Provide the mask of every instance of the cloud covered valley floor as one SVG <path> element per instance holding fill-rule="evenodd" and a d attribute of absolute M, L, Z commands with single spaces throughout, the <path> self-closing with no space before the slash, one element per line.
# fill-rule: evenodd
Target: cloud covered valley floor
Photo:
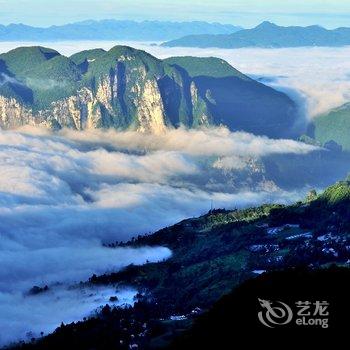
<path fill-rule="evenodd" d="M 116 271 L 130 264 L 142 264 L 148 261 L 158 261 L 168 258 L 171 254 L 170 250 L 163 247 L 117 248 L 113 249 L 105 247 L 107 243 L 127 240 L 135 235 L 148 233 L 177 222 L 185 218 L 202 214 L 209 210 L 212 200 L 215 206 L 229 208 L 250 206 L 264 202 L 291 202 L 305 194 L 306 189 L 297 188 L 293 191 L 284 190 L 270 183 L 262 176 L 254 176 L 246 170 L 253 157 L 257 163 L 259 158 L 273 155 L 286 156 L 291 154 L 302 157 L 320 151 L 315 147 L 288 140 L 272 140 L 243 133 L 231 133 L 225 129 L 187 131 L 182 129 L 169 131 L 167 135 L 152 136 L 129 132 L 124 133 L 95 131 L 83 133 L 64 130 L 57 135 L 41 129 L 26 128 L 20 131 L 0 131 L 0 263 L 2 267 L 0 274 L 0 301 L 2 333 L 0 343 L 26 338 L 26 332 L 52 329 L 60 323 L 59 319 L 70 321 L 80 319 L 99 306 L 99 299 L 83 298 L 74 312 L 72 308 L 80 297 L 78 292 L 72 291 L 69 287 L 86 280 L 93 274 L 102 274 L 109 271 Z M 50 287 L 50 293 L 44 296 L 27 296 L 28 291 L 35 285 Z M 251 175 L 250 184 L 246 182 L 247 173 Z M 104 295 L 106 291 L 97 291 L 95 295 Z M 203 152 L 203 143 L 210 146 Z M 35 329 L 30 329 L 30 324 L 35 324 Z M 227 177 L 231 179 L 228 187 Z M 48 318 L 50 326 L 45 325 Z"/>

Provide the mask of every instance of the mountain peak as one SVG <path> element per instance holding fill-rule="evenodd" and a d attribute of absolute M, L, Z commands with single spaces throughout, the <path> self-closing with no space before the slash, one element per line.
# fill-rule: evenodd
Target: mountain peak
<path fill-rule="evenodd" d="M 221 59 L 187 57 L 164 61 L 159 59 L 144 51 L 125 46 L 116 46 L 107 51 L 99 49 L 80 52 L 69 58 L 61 55 L 56 51 L 40 47 L 22 48 L 0 55 L 1 72 L 23 83 L 20 90 L 17 85 L 9 91 L 8 85 L 0 85 L 0 111 L 5 109 L 7 116 L 0 119 L 0 128 L 5 129 L 27 124 L 36 125 L 43 122 L 47 127 L 55 129 L 65 127 L 81 130 L 89 128 L 117 128 L 121 130 L 130 129 L 157 133 L 168 127 L 177 127 L 181 125 L 191 128 L 210 125 L 224 125 L 231 130 L 241 130 L 271 137 L 287 137 L 295 135 L 289 133 L 297 115 L 295 105 L 287 96 L 248 78 Z M 26 104 L 13 104 L 12 99 L 26 102 Z M 258 112 L 260 119 L 255 118 Z"/>
<path fill-rule="evenodd" d="M 263 22 L 255 28 L 258 29 L 262 29 L 275 28 L 279 27 L 277 25 L 269 21 L 265 21 Z"/>

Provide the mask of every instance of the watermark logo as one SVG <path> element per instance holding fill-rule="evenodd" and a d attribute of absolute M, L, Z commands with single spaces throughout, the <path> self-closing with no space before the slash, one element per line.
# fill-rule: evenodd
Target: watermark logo
<path fill-rule="evenodd" d="M 312 326 L 327 328 L 329 327 L 329 310 L 328 312 L 329 304 L 327 301 L 296 301 L 293 305 L 289 305 L 281 301 L 271 301 L 258 298 L 261 309 L 258 313 L 258 319 L 263 325 L 269 328 L 274 328 L 292 324 L 299 327 Z"/>
<path fill-rule="evenodd" d="M 260 299 L 258 299 L 261 306 L 263 310 L 258 313 L 258 317 L 261 323 L 267 327 L 271 328 L 275 328 L 276 326 L 285 325 L 291 322 L 293 315 L 292 309 L 286 304 L 280 301 L 277 301 L 273 303 L 271 301 Z"/>

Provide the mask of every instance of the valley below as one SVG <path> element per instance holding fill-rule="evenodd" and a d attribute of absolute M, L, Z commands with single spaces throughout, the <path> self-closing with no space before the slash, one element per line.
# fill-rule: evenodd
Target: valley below
<path fill-rule="evenodd" d="M 119 272 L 91 276 L 86 285 L 117 287 L 131 285 L 139 291 L 133 308 L 118 308 L 106 306 L 88 321 L 62 325 L 53 334 L 25 345 L 17 345 L 14 349 L 30 349 L 59 348 L 63 346 L 78 344 L 83 348 L 87 344 L 101 349 L 119 343 L 118 348 L 140 347 L 150 349 L 171 349 L 173 341 L 187 344 L 192 337 L 199 337 L 197 327 L 205 327 L 205 322 L 212 322 L 216 316 L 215 311 L 205 312 L 213 306 L 217 308 L 234 295 L 230 292 L 245 282 L 253 279 L 262 274 L 268 280 L 276 275 L 268 275 L 273 271 L 280 271 L 276 278 L 316 278 L 317 274 L 327 279 L 334 278 L 334 283 L 343 283 L 335 277 L 348 274 L 350 259 L 349 213 L 350 189 L 349 181 L 338 182 L 319 195 L 312 193 L 304 200 L 289 206 L 269 205 L 243 210 L 212 210 L 200 217 L 186 220 L 150 235 L 140 236 L 125 243 L 110 244 L 109 249 L 120 247 L 167 246 L 172 252 L 172 256 L 163 262 L 146 264 L 142 266 L 131 265 Z M 341 291 L 328 285 L 328 292 L 321 290 L 316 291 L 328 298 L 340 297 Z M 217 330 L 213 324 L 204 336 L 217 345 L 221 340 L 209 335 Z M 194 344 L 205 344 L 198 338 Z M 317 279 L 317 283 L 325 283 L 324 279 Z M 243 320 L 232 318 L 237 323 Z M 219 303 L 214 303 L 222 297 Z"/>
<path fill-rule="evenodd" d="M 171 349 L 183 334 L 190 334 L 198 319 L 207 317 L 218 301 L 251 281 L 261 281 L 281 271 L 287 276 L 298 268 L 308 274 L 337 269 L 348 270 L 350 258 L 349 214 L 350 196 L 349 173 L 350 156 L 347 137 L 349 92 L 348 63 L 344 62 L 350 48 L 331 48 L 319 48 L 297 49 L 240 49 L 236 50 L 167 48 L 148 43 L 74 42 L 58 42 L 18 48 L 18 43 L 0 43 L 0 290 L 0 345 L 7 349 Z"/>

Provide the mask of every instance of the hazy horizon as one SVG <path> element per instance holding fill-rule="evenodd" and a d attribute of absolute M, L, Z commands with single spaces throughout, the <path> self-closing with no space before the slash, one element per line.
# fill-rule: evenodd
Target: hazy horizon
<path fill-rule="evenodd" d="M 282 23 L 281 21 L 276 20 L 272 20 L 268 18 L 263 18 L 257 21 L 253 24 L 246 26 L 240 24 L 235 22 L 222 21 L 198 20 L 185 20 L 177 19 L 171 20 L 163 19 L 165 20 L 155 19 L 140 19 L 118 18 L 102 18 L 96 19 L 92 18 L 88 18 L 80 20 L 57 24 L 43 25 L 37 24 L 39 25 L 32 24 L 25 22 L 14 22 L 4 23 L 0 22 L 0 25 L 6 26 L 13 25 L 23 25 L 30 26 L 36 28 L 41 28 L 45 29 L 53 27 L 58 27 L 73 24 L 88 22 L 119 21 L 127 21 L 139 23 L 148 22 L 171 23 L 190 23 L 201 22 L 211 24 L 231 25 L 239 27 L 243 29 L 250 29 L 254 28 L 258 26 L 264 22 L 270 22 L 283 27 L 296 26 L 305 27 L 312 26 L 316 25 L 330 30 L 339 28 L 344 27 L 350 27 L 350 13 L 349 16 L 349 23 L 346 25 L 339 25 L 329 26 L 317 23 L 312 22 L 305 24 Z"/>
<path fill-rule="evenodd" d="M 335 2 L 330 0 L 288 1 L 281 2 L 276 0 L 261 1 L 257 0 L 235 1 L 219 0 L 215 2 L 206 0 L 200 2 L 196 0 L 186 1 L 180 0 L 163 2 L 158 0 L 136 1 L 125 0 L 121 1 L 117 0 L 101 2 L 95 0 L 51 1 L 49 7 L 44 0 L 21 0 L 17 1 L 1 0 L 0 4 L 2 8 L 0 15 L 0 23 L 6 25 L 13 23 L 20 23 L 40 27 L 47 27 L 53 25 L 60 25 L 88 20 L 101 20 L 106 19 L 142 21 L 147 20 L 170 21 L 202 21 L 236 25 L 248 28 L 253 27 L 266 20 L 271 21 L 279 25 L 298 25 L 302 26 L 313 25 L 320 25 L 330 29 L 350 25 L 350 4 L 344 0 Z"/>

